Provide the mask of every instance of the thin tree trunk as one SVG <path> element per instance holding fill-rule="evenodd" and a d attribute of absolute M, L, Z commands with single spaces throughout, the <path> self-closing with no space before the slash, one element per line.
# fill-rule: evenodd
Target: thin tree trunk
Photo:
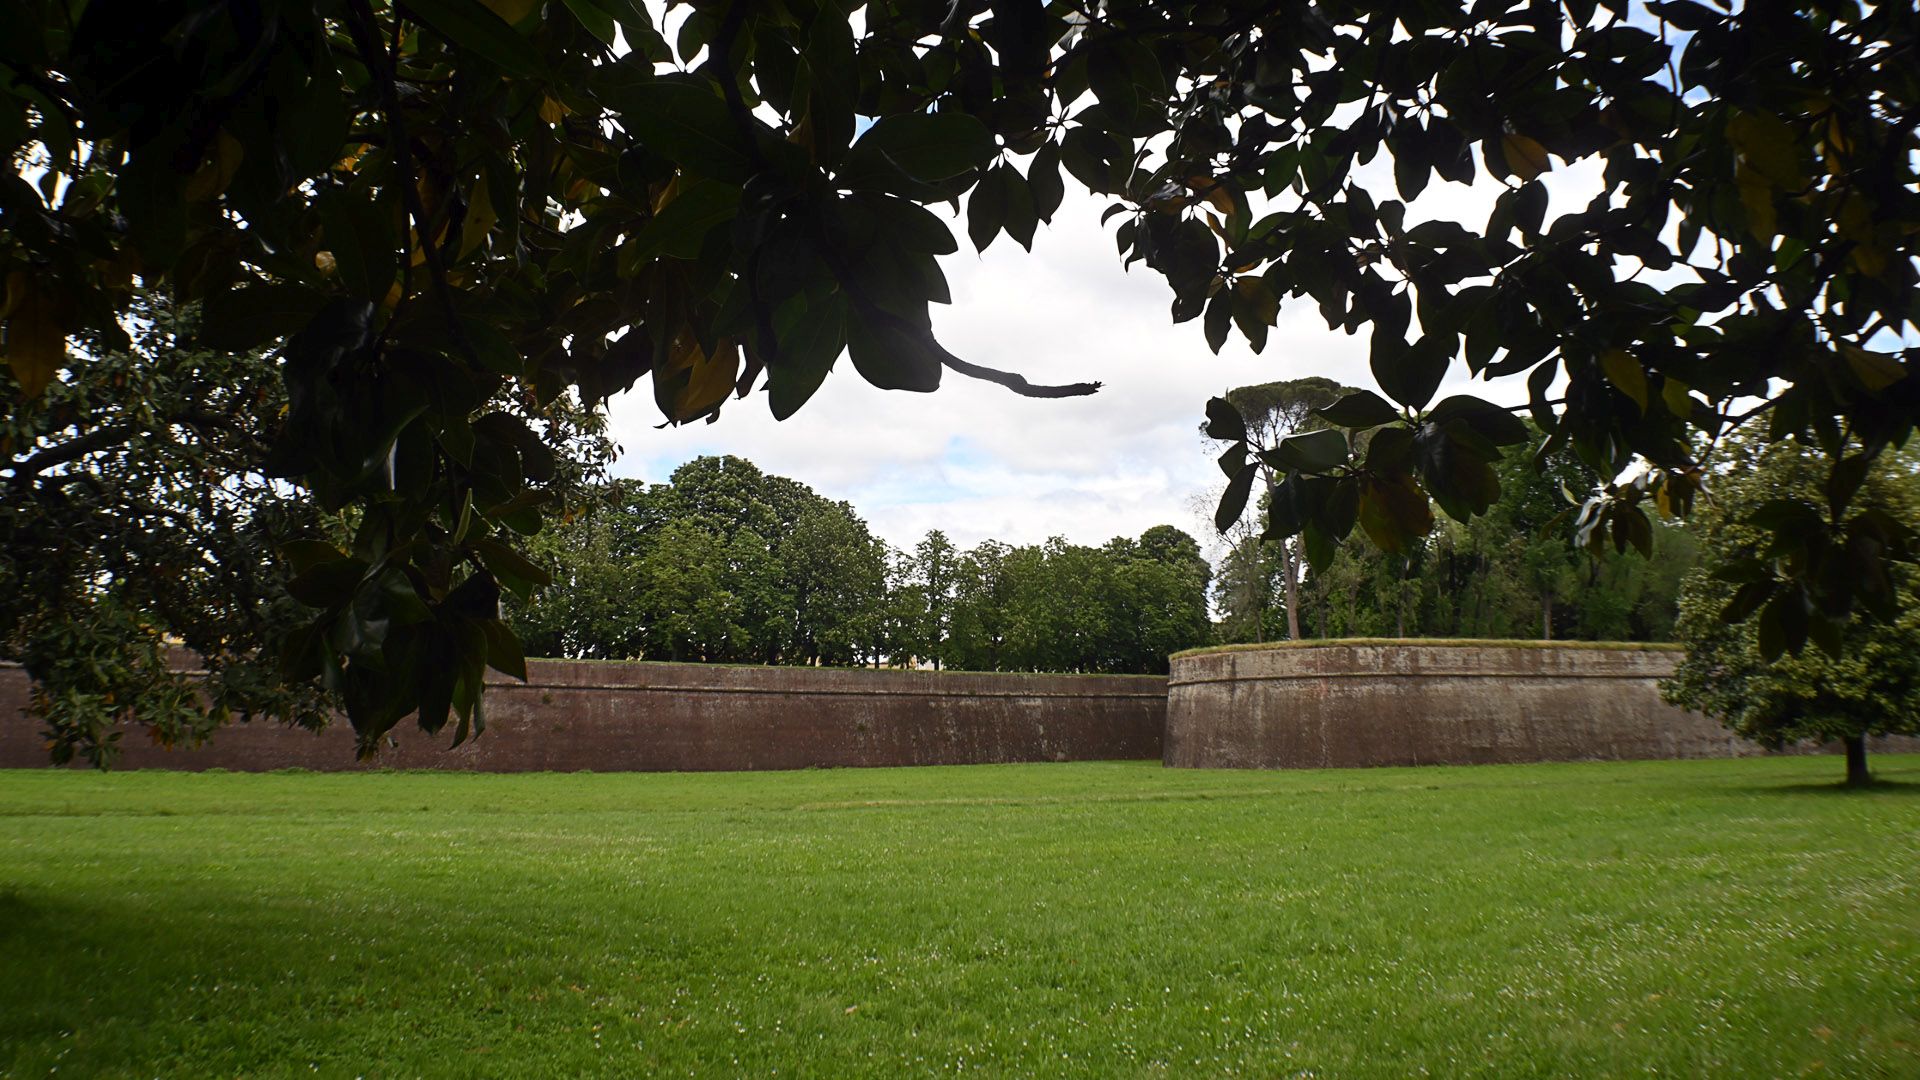
<path fill-rule="evenodd" d="M 1399 638 L 1406 638 L 1407 595 L 1409 590 L 1406 586 L 1412 576 L 1412 557 L 1403 556 L 1402 580 L 1403 584 L 1396 599 L 1396 627 L 1394 637 Z"/>
<path fill-rule="evenodd" d="M 1552 631 L 1553 601 L 1551 593 L 1543 591 L 1542 596 L 1543 605 L 1542 628 L 1542 640 L 1553 640 L 1553 635 Z"/>
<path fill-rule="evenodd" d="M 1850 788 L 1871 785 L 1871 776 L 1868 768 L 1867 755 L 1864 735 L 1855 735 L 1844 738 L 1847 770 L 1846 783 Z"/>
<path fill-rule="evenodd" d="M 1250 569 L 1254 605 L 1255 633 L 1255 643 L 1264 643 L 1264 620 L 1268 590 L 1264 582 L 1265 574 L 1259 549 L 1260 539 L 1255 535 L 1242 542 L 1255 545 Z"/>
<path fill-rule="evenodd" d="M 1282 566 L 1288 635 L 1289 641 L 1297 641 L 1302 637 L 1298 608 L 1298 560 L 1297 541 L 1289 540 L 1282 543 Z"/>

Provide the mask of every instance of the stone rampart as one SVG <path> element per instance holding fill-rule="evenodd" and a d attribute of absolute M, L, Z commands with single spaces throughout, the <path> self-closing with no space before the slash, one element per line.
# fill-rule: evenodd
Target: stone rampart
<path fill-rule="evenodd" d="M 485 736 L 450 750 L 451 731 L 429 737 L 404 720 L 373 761 L 355 762 L 351 730 L 342 720 L 317 735 L 264 721 L 225 728 L 204 748 L 166 750 L 130 729 L 118 767 L 234 770 L 424 768 L 481 771 L 687 771 L 1147 759 L 1185 767 L 1326 767 L 1746 756 L 1764 751 L 1712 721 L 1661 702 L 1657 687 L 1681 655 L 1662 648 L 1507 643 L 1361 641 L 1200 652 L 1174 657 L 1171 677 L 949 673 L 580 661 L 530 661 L 528 683 L 496 678 L 486 697 Z M 25 714 L 29 681 L 18 667 L 0 664 L 0 768 L 45 765 L 39 722 Z M 1920 752 L 1920 738 L 1872 740 L 1875 751 Z"/>
<path fill-rule="evenodd" d="M 499 771 L 694 771 L 1160 758 L 1165 711 L 1165 679 L 1156 677 L 949 673 L 778 667 L 530 660 L 528 683 L 498 679 L 485 695 L 485 735 L 450 751 L 451 729 L 431 738 L 405 720 L 393 732 L 394 742 L 369 763 L 355 763 L 351 730 L 342 720 L 318 735 L 263 721 L 225 728 L 204 748 L 165 750 L 129 730 L 118 767 L 256 770 L 296 767 L 325 770 L 377 767 Z M 37 721 L 25 714 L 29 681 L 19 667 L 0 667 L 0 767 L 38 767 L 47 761 Z"/>
<path fill-rule="evenodd" d="M 1164 762 L 1173 767 L 1285 768 L 1729 757 L 1764 753 L 1760 746 L 1736 736 L 1717 722 L 1663 702 L 1657 687 L 1683 656 L 1675 648 L 1425 641 L 1421 642 L 1353 642 L 1203 651 L 1174 657 L 1171 666 Z M 1873 740 L 1874 748 L 1904 752 L 1920 749 L 1920 739 Z"/>

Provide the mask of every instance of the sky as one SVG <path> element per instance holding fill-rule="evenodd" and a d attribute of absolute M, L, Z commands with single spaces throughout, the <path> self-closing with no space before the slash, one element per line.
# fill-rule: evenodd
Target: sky
<path fill-rule="evenodd" d="M 1255 355 L 1236 331 L 1217 357 L 1203 341 L 1200 320 L 1173 325 L 1165 279 L 1141 264 L 1126 272 L 1099 217 L 1108 202 L 1070 187 L 1068 198 L 1028 253 L 1004 235 L 978 255 L 956 223 L 961 252 L 942 258 L 954 304 L 933 306 L 934 333 L 951 351 L 969 361 L 1021 373 L 1036 382 L 1102 381 L 1105 388 L 1088 399 L 1026 399 L 996 385 L 949 373 L 933 395 L 877 390 L 863 382 L 844 357 L 815 397 L 789 421 L 773 421 L 763 391 L 729 402 L 717 423 L 664 428 L 646 383 L 610 403 L 612 434 L 622 449 L 614 474 L 664 482 L 676 466 L 703 454 L 735 454 L 855 507 L 881 538 L 905 548 L 936 527 L 964 548 L 989 538 L 1016 544 L 1038 543 L 1056 535 L 1089 546 L 1165 523 L 1183 528 L 1214 553 L 1212 506 L 1224 481 L 1199 430 L 1206 400 L 1235 386 L 1315 375 L 1371 389 L 1366 337 L 1327 329 L 1310 297 L 1286 303 L 1263 354 Z M 1408 223 L 1444 213 L 1482 222 L 1498 189 L 1484 179 L 1472 188 L 1436 182 L 1409 208 Z M 1458 364 L 1439 393 L 1476 392 L 1506 403 L 1524 400 L 1524 385 L 1474 386 Z M 1381 160 L 1355 176 L 1382 198 L 1393 194 Z"/>
<path fill-rule="evenodd" d="M 1140 265 L 1123 273 L 1110 233 L 1099 228 L 1100 202 L 1070 200 L 1036 236 L 1031 255 L 1003 235 L 983 254 L 975 254 L 958 227 L 963 250 L 942 260 L 955 302 L 934 308 L 934 333 L 952 352 L 970 361 L 1023 374 L 1036 382 L 1102 381 L 1104 389 L 1087 399 L 1027 399 L 996 385 L 948 373 L 934 394 L 882 391 L 865 384 L 844 357 L 813 400 L 786 422 L 773 421 L 762 392 L 728 403 L 717 423 L 662 429 L 648 386 L 614 399 L 610 411 L 615 438 L 624 450 L 615 473 L 663 481 L 678 464 L 702 454 L 734 453 L 854 505 L 879 536 L 905 547 L 935 527 L 965 547 L 988 538 L 1034 544 L 1055 535 L 1090 545 L 1165 523 L 1198 533 L 1201 523 L 1193 508 L 1219 475 L 1198 431 L 1206 399 L 1233 386 L 1315 373 L 1350 381 L 1365 377 L 1364 340 L 1326 332 L 1310 302 L 1291 312 L 1261 357 L 1236 338 L 1217 358 L 1206 347 L 1197 321 L 1175 327 L 1169 316 L 1170 293 L 1162 277 Z"/>

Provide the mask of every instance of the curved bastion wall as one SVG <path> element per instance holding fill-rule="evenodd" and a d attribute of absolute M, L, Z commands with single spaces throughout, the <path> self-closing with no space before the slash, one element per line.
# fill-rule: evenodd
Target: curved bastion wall
<path fill-rule="evenodd" d="M 1176 767 L 1293 768 L 1730 757 L 1764 753 L 1760 746 L 1735 735 L 1716 721 L 1663 702 L 1657 687 L 1684 656 L 1676 647 L 1461 641 L 1353 641 L 1195 651 L 1172 658 L 1163 762 Z M 1887 739 L 1870 744 L 1893 752 L 1920 749 L 1920 739 Z"/>
<path fill-rule="evenodd" d="M 430 737 L 406 719 L 392 731 L 394 741 L 369 762 L 355 762 L 352 729 L 340 718 L 319 734 L 264 721 L 226 726 L 204 747 L 167 750 L 129 729 L 118 768 L 269 770 L 281 769 L 427 768 L 495 772 L 542 771 L 703 771 L 1160 758 L 1165 711 L 1164 677 L 949 673 L 628 662 L 532 660 L 527 684 L 492 674 L 485 698 L 486 733 L 451 751 L 452 727 Z M 40 721 L 26 714 L 30 680 L 16 665 L 0 665 L 0 768 L 46 766 Z"/>

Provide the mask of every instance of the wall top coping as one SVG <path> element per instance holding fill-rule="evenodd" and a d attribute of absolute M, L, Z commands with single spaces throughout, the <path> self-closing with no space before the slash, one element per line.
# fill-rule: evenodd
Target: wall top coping
<path fill-rule="evenodd" d="M 1669 676 L 1684 654 L 1677 648 L 1650 648 L 1632 643 L 1613 648 L 1601 643 L 1519 643 L 1468 640 L 1426 641 L 1364 639 L 1318 642 L 1313 647 L 1243 648 L 1177 654 L 1172 660 L 1171 688 L 1200 684 L 1298 679 L 1475 677 L 1574 679 L 1663 678 Z"/>
<path fill-rule="evenodd" d="M 528 659 L 526 683 L 491 670 L 487 671 L 488 686 L 521 686 L 538 689 L 628 689 L 667 692 L 726 692 L 897 696 L 1088 697 L 1164 698 L 1166 676 L 1113 674 L 999 673 L 761 665 L 733 665 L 637 661 Z M 204 674 L 193 657 L 179 657 L 178 670 L 185 674 Z M 20 669 L 17 663 L 0 661 L 0 671 Z"/>
<path fill-rule="evenodd" d="M 757 691 L 761 692 L 947 696 L 972 693 L 996 696 L 1162 696 L 1165 676 L 944 672 L 788 666 L 721 665 L 625 661 L 528 660 L 528 687 L 576 688 L 626 688 L 671 691 Z M 489 683 L 512 684 L 518 681 L 490 672 Z"/>
<path fill-rule="evenodd" d="M 1229 653 L 1360 647 L 1487 648 L 1578 650 L 1609 652 L 1645 651 L 1650 652 L 1684 652 L 1684 647 L 1676 643 L 1522 639 L 1433 638 L 1354 638 L 1314 639 L 1198 647 L 1174 653 L 1172 659 Z"/>

